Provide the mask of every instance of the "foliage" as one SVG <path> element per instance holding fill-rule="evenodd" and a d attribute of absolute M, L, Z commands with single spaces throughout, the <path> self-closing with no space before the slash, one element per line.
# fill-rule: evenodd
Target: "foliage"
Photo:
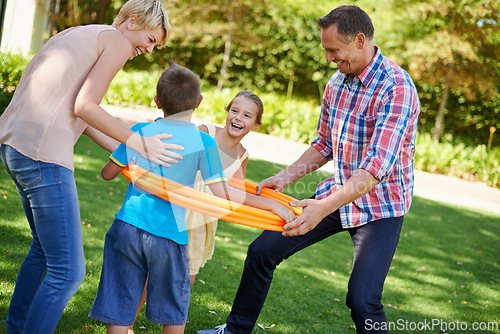
<path fill-rule="evenodd" d="M 394 48 L 400 50 L 395 59 L 399 63 L 407 66 L 412 77 L 422 85 L 443 86 L 442 93 L 439 97 L 441 101 L 436 118 L 434 136 L 436 141 L 441 137 L 446 109 L 456 111 L 447 105 L 450 89 L 458 91 L 471 102 L 479 98 L 491 103 L 500 92 L 500 67 L 497 60 L 497 52 L 500 41 L 500 5 L 498 1 L 482 0 L 431 0 L 417 1 L 406 0 L 394 2 L 394 10 L 400 10 L 403 15 L 396 16 L 395 23 L 402 27 L 400 38 L 394 44 Z"/>
<path fill-rule="evenodd" d="M 493 187 L 500 188 L 500 147 L 496 147 L 490 151 L 487 150 L 486 145 L 480 145 L 475 147 L 467 146 L 463 143 L 455 144 L 451 142 L 445 142 L 437 144 L 432 140 L 430 134 L 420 134 L 417 139 L 416 155 L 415 160 L 415 168 L 418 170 L 454 176 L 473 181 L 478 181 L 483 182 Z"/>
<path fill-rule="evenodd" d="M 497 287 L 500 274 L 498 259 L 500 240 L 498 232 L 499 215 L 436 202 L 416 197 L 403 225 L 400 242 L 384 287 L 383 301 L 388 320 L 394 322 L 401 320 L 415 324 L 440 318 L 445 323 L 499 322 L 500 293 Z M 347 233 L 340 233 L 299 252 L 281 264 L 275 272 L 272 286 L 254 332 L 259 334 L 298 333 L 354 333 L 348 309 L 345 305 L 345 297 L 352 264 L 352 242 Z M 125 195 L 127 184 L 123 178 L 107 182 L 102 180 L 99 174 L 109 155 L 83 136 L 75 147 L 75 174 L 81 207 L 82 229 L 87 271 L 83 284 L 68 304 L 55 333 L 106 333 L 105 325 L 88 317 L 88 313 L 96 294 L 101 272 L 104 238 L 115 214 L 119 209 Z M 219 221 L 214 257 L 202 268 L 192 291 L 186 333 L 192 334 L 200 329 L 209 328 L 224 322 L 228 314 L 238 286 L 248 244 L 260 234 L 260 230 Z M 31 236 L 16 189 L 4 168 L 0 165 L 0 269 L 2 276 L 0 287 L 0 333 L 5 333 L 5 318 L 19 267 L 29 247 Z M 247 178 L 255 183 L 275 173 L 284 166 L 251 158 L 247 170 Z M 142 311 L 136 321 L 136 334 L 160 333 L 160 326 L 150 323 Z M 311 175 L 305 182 L 318 182 L 324 175 Z M 308 193 L 289 193 L 296 198 L 308 197 Z M 483 333 L 496 333 L 497 329 L 491 327 Z M 448 330 L 442 332 L 453 333 L 461 332 Z M 401 330 L 408 333 L 416 330 Z"/>
<path fill-rule="evenodd" d="M 486 144 L 489 138 L 490 132 L 489 128 L 492 126 L 500 131 L 500 90 L 489 99 L 482 98 L 480 94 L 473 100 L 469 100 L 460 90 L 451 90 L 448 100 L 446 114 L 446 124 L 443 130 L 443 140 L 446 142 L 451 140 L 464 143 L 471 146 Z M 419 117 L 419 131 L 429 133 L 434 133 L 434 124 L 444 85 L 436 86 L 422 84 L 416 86 L 418 91 L 421 104 L 421 113 Z M 496 135 L 493 139 L 497 146 L 500 145 L 499 134 L 497 130 Z"/>
<path fill-rule="evenodd" d="M 21 54 L 15 53 L 8 53 L 0 52 L 0 115 L 1 115 L 9 103 L 12 97 L 21 77 L 23 72 L 29 61 L 27 57 Z"/>

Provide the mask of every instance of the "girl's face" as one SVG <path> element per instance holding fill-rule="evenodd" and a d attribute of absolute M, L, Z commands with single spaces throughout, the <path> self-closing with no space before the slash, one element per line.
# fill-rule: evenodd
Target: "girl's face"
<path fill-rule="evenodd" d="M 244 96 L 241 96 L 234 99 L 232 104 L 228 112 L 226 119 L 226 128 L 229 134 L 238 137 L 243 137 L 249 132 L 257 129 L 259 125 L 257 121 L 259 110 L 256 104 L 250 99 Z"/>
<path fill-rule="evenodd" d="M 165 33 L 163 28 L 160 26 L 154 30 L 144 30 L 142 29 L 136 30 L 135 21 L 134 17 L 130 17 L 127 23 L 128 30 L 124 35 L 128 38 L 132 45 L 133 49 L 129 60 L 144 53 L 152 53 L 155 46 L 159 44 L 162 40 Z"/>

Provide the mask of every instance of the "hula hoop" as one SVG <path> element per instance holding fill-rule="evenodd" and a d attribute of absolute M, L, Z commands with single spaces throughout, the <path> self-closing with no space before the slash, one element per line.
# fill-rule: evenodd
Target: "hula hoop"
<path fill-rule="evenodd" d="M 233 223 L 263 229 L 277 231 L 284 231 L 283 226 L 285 222 L 282 218 L 270 211 L 260 209 L 220 198 L 194 189 L 163 177 L 131 163 L 121 171 L 122 175 L 135 185 L 148 192 L 158 197 L 191 210 Z M 283 205 L 293 210 L 296 215 L 300 215 L 302 210 L 300 208 L 292 207 L 287 202 L 296 200 L 293 197 L 267 189 L 263 189 L 261 196 L 274 200 Z M 256 194 L 256 185 L 248 181 L 241 180 L 237 181 L 232 180 L 229 185 L 251 194 Z"/>

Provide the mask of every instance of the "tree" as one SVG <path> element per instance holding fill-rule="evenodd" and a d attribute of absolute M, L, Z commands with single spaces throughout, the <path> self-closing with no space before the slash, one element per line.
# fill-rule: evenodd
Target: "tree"
<path fill-rule="evenodd" d="M 442 93 L 435 124 L 434 140 L 438 141 L 443 130 L 445 113 L 450 90 L 457 90 L 461 92 L 470 100 L 475 100 L 477 96 L 491 100 L 498 92 L 500 85 L 500 71 L 497 60 L 497 51 L 500 46 L 500 17 L 498 1 L 482 0 L 434 0 L 418 1 L 404 0 L 394 2 L 393 7 L 401 12 L 399 26 L 403 37 L 400 56 L 401 61 L 407 64 L 413 78 L 421 83 L 442 87 Z"/>

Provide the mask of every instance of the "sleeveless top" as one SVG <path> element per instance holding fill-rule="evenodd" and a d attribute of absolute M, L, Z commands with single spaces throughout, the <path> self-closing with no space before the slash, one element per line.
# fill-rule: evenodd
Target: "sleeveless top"
<path fill-rule="evenodd" d="M 73 157 L 75 144 L 87 125 L 84 121 L 74 115 L 74 103 L 84 81 L 98 59 L 97 37 L 104 30 L 117 30 L 113 26 L 99 25 L 86 25 L 67 29 L 50 38 L 40 49 L 26 68 L 16 89 L 12 100 L 0 118 L 0 144 L 9 145 L 22 154 L 34 160 L 52 163 L 74 170 Z"/>
<path fill-rule="evenodd" d="M 235 159 L 226 154 L 219 149 L 219 153 L 223 168 L 224 168 L 224 172 L 228 181 L 231 179 L 241 166 L 244 160 L 248 158 L 249 154 L 246 148 L 242 155 Z M 191 210 L 186 210 L 186 223 L 187 229 L 190 229 L 201 226 L 210 222 L 211 221 L 217 221 L 217 218 L 205 215 Z M 204 185 L 200 172 L 198 170 L 195 182 L 194 189 L 208 193 L 208 194 L 212 194 L 208 186 Z M 216 128 L 212 123 L 202 124 L 207 127 L 209 135 L 215 138 Z"/>

